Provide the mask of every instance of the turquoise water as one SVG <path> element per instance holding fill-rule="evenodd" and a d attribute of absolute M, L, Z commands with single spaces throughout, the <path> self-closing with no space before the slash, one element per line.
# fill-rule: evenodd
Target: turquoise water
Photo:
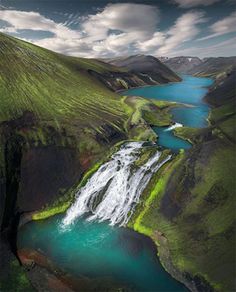
<path fill-rule="evenodd" d="M 31 222 L 23 226 L 20 230 L 18 236 L 18 248 L 32 248 L 47 256 L 54 264 L 68 274 L 79 278 L 88 277 L 94 279 L 102 278 L 106 277 L 123 286 L 128 286 L 134 291 L 157 291 L 161 292 L 168 291 L 176 292 L 181 291 L 187 291 L 185 287 L 170 276 L 162 267 L 156 255 L 156 250 L 151 240 L 131 230 L 124 228 L 112 227 L 105 223 L 89 223 L 82 219 L 77 220 L 68 230 L 63 230 L 61 226 L 61 222 L 64 215 L 57 215 L 46 220 Z M 203 103 L 202 99 L 207 91 L 207 87 L 211 85 L 213 80 L 205 78 L 197 78 L 188 76 L 184 76 L 182 82 L 159 86 L 155 86 L 133 89 L 122 94 L 129 95 L 138 95 L 146 97 L 179 102 L 191 104 L 194 107 L 182 107 L 173 109 L 172 113 L 175 121 L 191 127 L 203 127 L 207 125 L 206 119 L 209 109 L 207 105 Z M 155 127 L 154 129 L 159 135 L 159 144 L 177 151 L 181 148 L 187 149 L 192 146 L 187 142 L 174 136 L 172 131 L 165 131 L 167 128 Z"/>
<path fill-rule="evenodd" d="M 167 291 L 188 291 L 182 285 L 171 277 L 162 267 L 157 258 L 155 248 L 151 240 L 131 230 L 123 228 L 112 227 L 105 223 L 89 223 L 82 219 L 79 220 L 67 230 L 63 230 L 60 225 L 63 215 L 58 215 L 45 220 L 28 223 L 20 230 L 18 240 L 18 248 L 32 248 L 46 255 L 61 269 L 65 272 L 77 277 L 85 276 L 90 278 L 107 277 L 121 284 L 132 288 L 133 291 L 158 291 L 162 292 Z"/>
<path fill-rule="evenodd" d="M 181 149 L 188 149 L 192 147 L 192 146 L 189 142 L 178 137 L 174 135 L 172 131 L 166 131 L 167 127 L 153 127 L 153 129 L 158 135 L 158 144 L 162 146 L 170 149 L 175 152 L 178 152 L 180 148 Z"/>
<path fill-rule="evenodd" d="M 206 94 L 208 90 L 207 88 L 213 84 L 213 80 L 208 78 L 201 78 L 189 76 L 184 75 L 186 76 L 182 76 L 183 80 L 181 82 L 168 84 L 164 85 L 152 86 L 137 88 L 122 92 L 122 95 L 131 95 L 141 96 L 154 99 L 178 102 L 188 104 L 192 107 L 180 107 L 172 109 L 171 112 L 173 116 L 173 120 L 184 125 L 184 126 L 198 128 L 207 127 L 207 117 L 210 109 L 208 105 L 204 103 L 203 98 Z M 175 151 L 181 148 L 186 149 L 191 147 L 190 143 L 179 138 L 174 136 L 173 131 L 165 131 L 165 128 L 161 127 L 153 127 L 159 136 L 158 144 L 165 147 L 169 148 Z"/>

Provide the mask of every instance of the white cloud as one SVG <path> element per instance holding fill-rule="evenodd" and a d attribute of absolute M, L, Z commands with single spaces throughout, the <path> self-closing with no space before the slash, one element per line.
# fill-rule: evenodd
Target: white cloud
<path fill-rule="evenodd" d="M 210 30 L 211 34 L 209 35 L 198 39 L 198 41 L 201 41 L 209 39 L 215 37 L 232 32 L 236 32 L 236 12 L 235 10 L 232 14 L 216 22 L 212 25 L 210 26 Z"/>
<path fill-rule="evenodd" d="M 84 29 L 85 33 L 94 38 L 99 39 L 102 37 L 106 36 L 109 30 L 116 30 L 121 31 L 125 33 L 142 32 L 151 33 L 155 31 L 158 20 L 158 11 L 156 7 L 148 5 L 136 4 L 128 4 L 115 4 L 106 6 L 104 10 L 100 12 L 95 15 L 89 15 L 84 23 L 83 22 L 82 28 Z"/>
<path fill-rule="evenodd" d="M 179 17 L 171 27 L 165 31 L 159 31 L 158 27 L 159 17 L 159 12 L 156 7 L 149 5 L 135 4 L 128 3 L 124 4 L 110 4 L 96 14 L 81 18 L 77 15 L 67 15 L 68 20 L 63 23 L 57 23 L 53 20 L 45 17 L 37 12 L 31 12 L 12 10 L 7 9 L 0 11 L 0 19 L 8 23 L 9 27 L 0 28 L 0 31 L 11 33 L 18 33 L 25 29 L 37 31 L 47 31 L 52 33 L 51 37 L 42 38 L 37 40 L 28 40 L 40 46 L 62 53 L 70 55 L 86 57 L 109 57 L 140 53 L 160 55 L 168 55 L 172 54 L 178 50 L 187 42 L 192 40 L 199 34 L 200 30 L 199 25 L 206 20 L 203 12 L 195 11 L 188 12 Z M 233 13 L 231 16 L 220 21 L 214 24 L 211 29 L 215 33 L 222 33 L 234 26 L 234 21 L 232 21 Z M 70 21 L 76 22 L 80 20 L 80 29 L 76 30 L 72 30 L 67 26 Z"/>
<path fill-rule="evenodd" d="M 174 0 L 174 2 L 178 4 L 180 7 L 185 8 L 190 8 L 200 6 L 208 6 L 220 1 L 221 0 Z"/>
<path fill-rule="evenodd" d="M 164 45 L 166 37 L 164 33 L 157 31 L 159 32 L 155 32 L 152 37 L 144 42 L 138 41 L 137 44 L 137 48 L 141 50 L 139 51 L 146 52 L 150 52 L 154 51 L 159 47 L 163 45 Z"/>
<path fill-rule="evenodd" d="M 0 10 L 0 19 L 8 23 L 10 26 L 0 29 L 0 31 L 5 32 L 16 32 L 20 30 L 26 29 L 38 31 L 48 31 L 54 34 L 59 37 L 64 37 L 69 38 L 78 37 L 78 32 L 71 30 L 59 23 L 55 23 L 53 20 L 46 18 L 37 12 L 30 12 L 14 10 Z"/>
<path fill-rule="evenodd" d="M 236 11 L 229 16 L 224 18 L 223 19 L 216 22 L 211 26 L 211 29 L 214 33 L 219 34 L 223 34 L 231 32 L 235 32 L 236 30 Z"/>
<path fill-rule="evenodd" d="M 75 20 L 73 15 L 69 15 L 68 21 L 63 24 L 57 23 L 43 16 L 37 12 L 31 12 L 12 10 L 4 10 L 0 11 L 0 18 L 8 23 L 9 27 L 5 27 L 0 30 L 1 32 L 16 33 L 23 29 L 28 29 L 36 31 L 50 31 L 54 36 L 35 41 L 30 40 L 36 44 L 61 53 L 84 56 L 95 57 L 122 54 L 136 51 L 136 42 L 143 42 L 153 37 L 159 18 L 159 12 L 156 7 L 149 5 L 135 4 L 127 3 L 125 4 L 118 4 L 108 5 L 101 11 L 93 15 L 88 15 L 86 18 L 82 18 L 80 24 L 81 30 L 72 30 L 66 26 L 71 19 Z"/>
<path fill-rule="evenodd" d="M 236 45 L 236 37 L 233 38 L 213 45 L 209 45 L 204 47 L 198 46 L 188 48 L 174 51 L 168 56 L 172 57 L 182 55 L 193 56 L 197 56 L 202 58 L 206 57 L 219 56 L 233 56 L 235 55 Z"/>
<path fill-rule="evenodd" d="M 84 41 L 91 44 L 95 55 L 105 56 L 110 54 L 114 55 L 127 54 L 132 51 L 134 53 L 136 49 L 136 43 L 140 41 L 144 42 L 145 41 L 152 37 L 155 32 L 159 18 L 159 12 L 157 8 L 153 6 L 127 3 L 125 4 L 115 4 L 106 6 L 104 10 L 94 15 L 89 15 L 82 24 L 82 27 L 85 37 Z"/>
<path fill-rule="evenodd" d="M 163 44 L 156 52 L 157 55 L 164 55 L 168 54 L 172 51 L 177 48 L 184 43 L 193 39 L 200 31 L 200 30 L 197 25 L 206 21 L 204 17 L 204 13 L 202 12 L 188 12 L 183 15 L 177 19 L 176 23 L 166 32 L 166 37 Z"/>

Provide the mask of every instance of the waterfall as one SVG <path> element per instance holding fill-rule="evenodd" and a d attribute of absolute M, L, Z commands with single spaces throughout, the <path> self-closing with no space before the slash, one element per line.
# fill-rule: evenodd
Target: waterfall
<path fill-rule="evenodd" d="M 184 126 L 180 123 L 176 123 L 164 130 L 165 131 L 170 131 L 176 128 L 182 127 Z"/>
<path fill-rule="evenodd" d="M 63 226 L 73 223 L 76 218 L 88 213 L 87 221 L 99 220 L 99 222 L 107 220 L 109 221 L 111 225 L 119 224 L 121 226 L 125 225 L 128 221 L 133 212 L 135 207 L 139 200 L 140 196 L 154 173 L 165 163 L 171 158 L 171 155 L 167 156 L 164 160 L 159 161 L 162 152 L 158 151 L 145 163 L 139 167 L 135 166 L 135 162 L 139 157 L 140 152 L 143 143 L 139 142 L 131 142 L 122 146 L 119 151 L 114 154 L 109 161 L 105 163 L 96 171 L 82 188 L 77 192 L 75 202 L 68 210 L 63 220 Z"/>

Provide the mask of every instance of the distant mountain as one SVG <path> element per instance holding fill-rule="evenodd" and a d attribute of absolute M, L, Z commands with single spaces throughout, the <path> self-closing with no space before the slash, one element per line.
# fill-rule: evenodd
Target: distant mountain
<path fill-rule="evenodd" d="M 182 79 L 178 75 L 166 66 L 160 61 L 156 58 L 152 56 L 148 55 L 134 55 L 134 56 L 115 58 L 108 59 L 104 59 L 105 62 L 109 63 L 118 67 L 127 69 L 129 73 L 135 74 L 139 77 L 154 84 L 158 84 L 172 82 L 180 81 Z"/>
<path fill-rule="evenodd" d="M 236 68 L 236 56 L 232 56 L 234 57 L 215 57 L 207 58 L 203 59 L 203 62 L 189 70 L 188 73 L 194 75 L 198 76 L 202 76 L 217 77 L 217 75 L 222 74 L 226 74 L 230 72 L 235 68 Z"/>
<path fill-rule="evenodd" d="M 162 62 L 172 70 L 175 72 L 182 73 L 187 73 L 194 68 L 199 65 L 203 62 L 200 58 L 196 57 L 191 57 L 181 56 L 179 57 L 175 57 L 171 58 L 165 57 L 161 57 L 158 59 Z"/>

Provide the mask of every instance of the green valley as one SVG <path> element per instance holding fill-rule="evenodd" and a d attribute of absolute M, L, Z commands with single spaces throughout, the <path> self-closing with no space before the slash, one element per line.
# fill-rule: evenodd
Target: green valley
<path fill-rule="evenodd" d="M 143 279 L 141 274 L 136 291 L 142 291 L 144 281 L 150 289 L 161 289 L 153 279 L 160 272 L 166 290 L 173 288 L 182 291 L 211 292 L 234 291 L 236 218 L 235 213 L 236 134 L 235 57 L 196 59 L 191 60 L 187 57 L 161 58 L 163 63 L 153 56 L 139 55 L 115 58 L 90 59 L 67 56 L 48 50 L 0 32 L 0 254 L 2 265 L 0 272 L 0 291 L 58 291 L 65 289 L 76 291 L 81 287 L 87 291 L 135 291 L 136 272 L 140 272 L 139 265 L 148 271 Z M 165 139 L 180 138 L 188 144 L 177 144 L 178 152 L 163 144 L 156 128 L 163 130 Z M 99 274 L 105 266 L 103 259 L 114 275 L 110 276 Z M 150 252 L 157 253 L 164 270 L 157 262 L 150 261 Z M 72 222 L 67 237 L 61 227 L 66 221 Z M 194 76 L 178 76 L 171 68 Z M 112 249 L 100 245 L 102 239 L 112 245 Z M 123 256 L 126 264 L 123 271 L 118 264 Z M 66 265 L 68 258 L 74 263 L 70 271 Z M 175 99 L 169 99 L 171 88 L 176 94 Z M 83 276 L 83 268 L 78 254 L 87 270 Z M 129 268 L 131 283 L 125 277 Z M 89 247 L 86 255 L 83 238 Z M 59 249 L 64 243 L 68 253 Z M 194 100 L 186 102 L 184 95 Z M 60 247 L 58 238 L 65 240 Z M 81 233 L 75 233 L 77 224 Z M 185 114 L 189 108 L 192 114 Z M 86 215 L 90 221 L 87 226 Z M 81 249 L 86 256 L 80 255 Z M 177 112 L 182 109 L 182 116 Z M 153 97 L 156 88 L 158 93 Z M 93 266 L 88 265 L 90 259 Z"/>

